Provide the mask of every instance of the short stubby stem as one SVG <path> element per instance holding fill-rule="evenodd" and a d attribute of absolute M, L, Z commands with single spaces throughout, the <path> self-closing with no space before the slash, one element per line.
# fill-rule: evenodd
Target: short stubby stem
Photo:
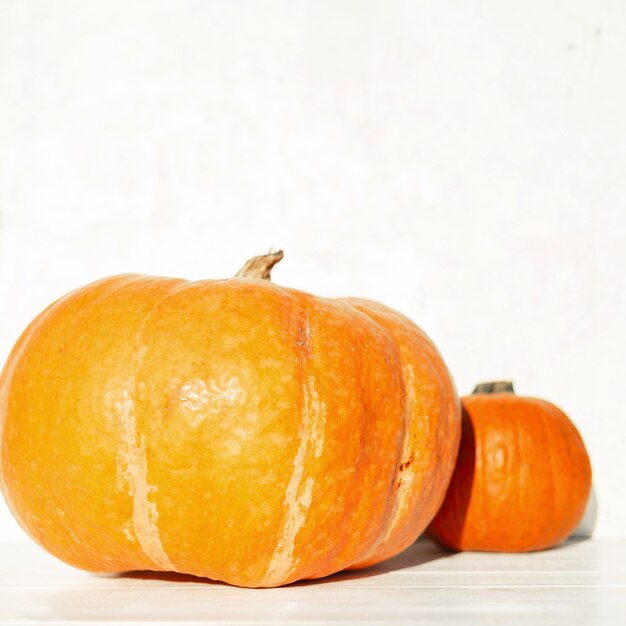
<path fill-rule="evenodd" d="M 271 251 L 267 254 L 254 257 L 248 260 L 235 276 L 236 277 L 270 280 L 271 271 L 274 265 L 278 263 L 283 258 L 284 254 L 282 250 L 274 252 Z"/>
<path fill-rule="evenodd" d="M 472 395 L 479 394 L 506 393 L 514 394 L 515 393 L 512 381 L 494 381 L 490 382 L 479 383 L 473 390 Z"/>

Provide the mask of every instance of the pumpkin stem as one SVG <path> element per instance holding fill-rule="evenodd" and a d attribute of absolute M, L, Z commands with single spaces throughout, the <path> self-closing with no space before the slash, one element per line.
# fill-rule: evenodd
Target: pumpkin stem
<path fill-rule="evenodd" d="M 270 280 L 271 268 L 283 258 L 284 254 L 281 249 L 275 252 L 271 251 L 265 255 L 256 256 L 248 260 L 235 276 L 238 277 Z"/>
<path fill-rule="evenodd" d="M 471 395 L 480 394 L 503 393 L 515 393 L 512 381 L 494 381 L 477 384 Z"/>

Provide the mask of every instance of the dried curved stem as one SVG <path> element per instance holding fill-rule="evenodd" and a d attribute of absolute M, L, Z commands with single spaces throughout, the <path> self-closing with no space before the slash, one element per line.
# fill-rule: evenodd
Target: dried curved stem
<path fill-rule="evenodd" d="M 276 264 L 283 258 L 284 254 L 282 250 L 274 252 L 271 251 L 265 255 L 256 256 L 248 260 L 235 276 L 238 277 L 270 280 L 271 270 L 275 264 Z"/>

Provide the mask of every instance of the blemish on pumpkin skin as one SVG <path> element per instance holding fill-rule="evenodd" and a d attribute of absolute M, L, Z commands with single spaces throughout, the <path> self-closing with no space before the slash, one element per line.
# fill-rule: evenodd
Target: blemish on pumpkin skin
<path fill-rule="evenodd" d="M 311 347 L 310 320 L 307 312 L 306 311 L 298 317 L 296 328 L 296 338 L 293 343 L 305 354 L 301 355 L 306 358 L 311 357 Z"/>
<path fill-rule="evenodd" d="M 400 471 L 403 471 L 410 467 L 414 460 L 414 455 L 411 455 L 407 462 L 401 463 L 400 467 Z"/>

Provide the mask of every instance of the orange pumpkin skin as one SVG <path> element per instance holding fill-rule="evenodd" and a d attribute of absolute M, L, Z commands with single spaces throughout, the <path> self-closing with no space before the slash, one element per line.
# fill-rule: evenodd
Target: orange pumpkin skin
<path fill-rule="evenodd" d="M 58 300 L 32 322 L 14 348 L 0 378 L 0 482 L 4 496 L 19 523 L 41 546 L 68 563 L 92 572 L 121 572 L 133 570 L 176 571 L 250 587 L 269 587 L 375 563 L 404 550 L 424 529 L 440 505 L 453 470 L 460 434 L 460 409 L 452 380 L 431 341 L 410 321 L 380 304 L 322 299 L 256 279 L 240 278 L 198 282 L 127 275 L 97 281 Z"/>
<path fill-rule="evenodd" d="M 569 418 L 557 407 L 543 400 L 518 396 L 512 393 L 477 393 L 462 399 L 462 434 L 457 465 L 442 506 L 428 529 L 428 534 L 445 546 L 458 550 L 473 550 L 519 552 L 545 549 L 559 544 L 569 536 L 582 518 L 591 488 L 591 466 L 582 438 Z"/>

